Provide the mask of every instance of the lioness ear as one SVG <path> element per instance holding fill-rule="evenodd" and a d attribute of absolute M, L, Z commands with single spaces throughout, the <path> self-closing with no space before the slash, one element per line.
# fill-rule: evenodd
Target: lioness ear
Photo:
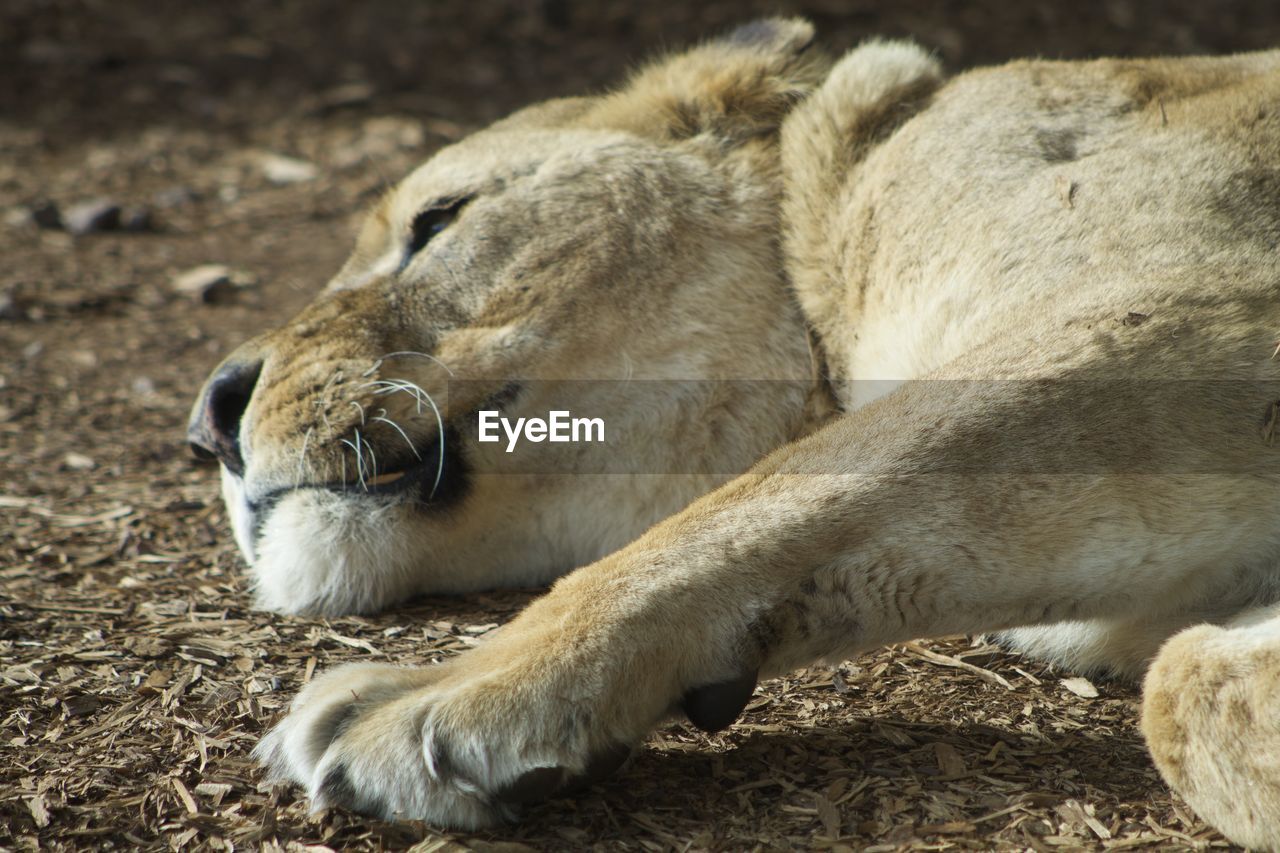
<path fill-rule="evenodd" d="M 686 138 L 709 132 L 738 140 L 776 131 L 787 112 L 817 86 L 830 66 L 826 58 L 806 52 L 814 37 L 813 25 L 799 19 L 770 18 L 744 25 L 726 36 L 653 63 L 640 70 L 623 89 L 602 98 L 590 116 L 589 123 L 674 139 Z"/>

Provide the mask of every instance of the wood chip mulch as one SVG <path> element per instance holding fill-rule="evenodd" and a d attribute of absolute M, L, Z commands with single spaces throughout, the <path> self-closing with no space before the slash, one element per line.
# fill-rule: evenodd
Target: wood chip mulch
<path fill-rule="evenodd" d="M 682 722 L 662 727 L 618 777 L 582 796 L 541 806 L 508 831 L 475 835 L 442 834 L 420 823 L 385 824 L 339 810 L 311 814 L 296 788 L 267 785 L 247 753 L 301 685 L 321 669 L 351 659 L 426 664 L 476 645 L 532 597 L 526 593 L 425 600 L 377 618 L 303 619 L 259 613 L 249 609 L 241 567 L 227 544 L 209 473 L 195 468 L 126 502 L 78 506 L 75 514 L 39 501 L 0 495 L 11 530 L 0 575 L 0 846 L 23 849 L 146 848 L 300 849 L 524 850 L 578 848 L 661 850 L 808 848 L 830 850 L 1105 848 L 1178 845 L 1200 848 L 1225 844 L 1163 788 L 1134 728 L 1138 699 L 1132 687 L 1090 683 L 961 638 L 889 648 L 834 667 L 814 667 L 762 684 L 739 723 L 719 735 L 705 736 Z"/>

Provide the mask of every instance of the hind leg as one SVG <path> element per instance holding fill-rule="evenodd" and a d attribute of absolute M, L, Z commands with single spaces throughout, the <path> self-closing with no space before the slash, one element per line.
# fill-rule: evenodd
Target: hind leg
<path fill-rule="evenodd" d="M 1082 674 L 1107 676 L 1129 681 L 1140 680 L 1166 640 L 1186 628 L 1207 623 L 1227 623 L 1238 613 L 1260 600 L 1271 599 L 1260 589 L 1257 594 L 1245 597 L 1216 594 L 1217 606 L 1184 607 L 1170 612 L 1149 614 L 1139 618 L 1104 618 L 1053 623 L 1015 628 L 995 634 L 993 639 L 1005 648 Z"/>
<path fill-rule="evenodd" d="M 1194 625 L 1231 623 L 1239 614 L 1280 599 L 1280 594 L 1270 566 L 1263 564 L 1237 567 L 1226 572 L 1205 572 L 1183 577 L 1177 585 L 1149 589 L 1140 601 L 1135 599 L 1117 615 L 1018 627 L 1000 632 L 992 638 L 1007 649 L 1083 674 L 1108 676 L 1130 681 L 1140 680 L 1167 639 Z"/>
<path fill-rule="evenodd" d="M 1178 633 L 1161 649 L 1146 678 L 1141 726 L 1155 762 L 1166 781 L 1203 817 L 1238 844 L 1264 849 L 1280 849 L 1280 605 L 1249 610 L 1225 627 L 1202 625 Z"/>
<path fill-rule="evenodd" d="M 1071 621 L 1012 629 L 995 634 L 992 639 L 1003 647 L 1035 659 L 1049 662 L 1072 672 L 1134 680 L 1140 678 L 1166 638 L 1193 622 L 1185 617 L 1139 621 L 1103 620 Z"/>

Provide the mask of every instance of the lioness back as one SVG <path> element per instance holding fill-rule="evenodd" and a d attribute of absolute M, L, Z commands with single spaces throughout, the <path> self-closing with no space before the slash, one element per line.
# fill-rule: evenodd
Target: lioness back
<path fill-rule="evenodd" d="M 1271 311 L 1272 284 L 1280 278 L 1276 247 L 1280 231 L 1280 51 L 1214 59 L 1105 60 L 1088 63 L 1025 61 L 964 74 L 943 85 L 895 126 L 891 137 L 837 173 L 818 175 L 793 166 L 789 194 L 809 201 L 789 205 L 793 272 L 805 310 L 822 332 L 834 375 L 851 379 L 905 379 L 926 375 L 988 338 L 1021 331 L 1066 308 L 1075 322 L 1100 329 L 1131 312 L 1157 316 L 1186 312 L 1192 299 L 1204 313 L 1248 310 Z M 841 76 L 861 73 L 856 50 L 789 122 L 803 128 L 810 113 L 846 108 L 823 93 L 841 90 Z M 1185 345 L 1181 353 L 1150 362 L 1153 375 L 1203 376 Z M 884 393 L 884 385 L 850 386 L 848 404 Z M 788 135 L 784 155 L 811 157 L 806 141 Z M 831 144 L 855 147 L 866 128 L 854 126 Z M 1030 375 L 1038 368 L 1032 357 L 1025 366 Z"/>

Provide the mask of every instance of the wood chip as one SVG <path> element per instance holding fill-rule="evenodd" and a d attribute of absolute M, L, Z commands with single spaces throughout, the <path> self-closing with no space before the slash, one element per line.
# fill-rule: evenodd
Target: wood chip
<path fill-rule="evenodd" d="M 1082 698 L 1089 699 L 1097 698 L 1100 694 L 1096 687 L 1086 678 L 1082 677 L 1061 678 L 1059 684 L 1073 694 Z"/>
<path fill-rule="evenodd" d="M 957 751 L 951 744 L 936 741 L 933 745 L 939 771 L 944 778 L 961 778 L 967 771 L 965 764 Z"/>
<path fill-rule="evenodd" d="M 840 836 L 841 819 L 839 812 L 833 803 L 821 794 L 816 794 L 814 799 L 817 816 L 822 825 L 824 834 L 829 838 L 834 839 Z"/>
<path fill-rule="evenodd" d="M 171 777 L 171 781 L 172 785 L 187 811 L 189 813 L 194 815 L 198 813 L 198 807 L 194 799 L 182 781 L 176 777 Z"/>
<path fill-rule="evenodd" d="M 220 805 L 225 796 L 230 793 L 232 789 L 232 785 L 224 783 L 201 782 L 195 788 L 195 792 L 209 799 L 213 807 L 216 808 Z"/>
<path fill-rule="evenodd" d="M 1007 690 L 1014 690 L 1013 685 L 1006 679 L 994 672 L 963 661 L 951 656 L 939 654 L 923 647 L 915 642 L 904 643 L 905 648 L 911 653 L 921 658 L 937 665 L 959 669 L 970 673 L 978 677 L 987 683 L 1000 686 Z"/>
<path fill-rule="evenodd" d="M 27 807 L 37 827 L 42 828 L 47 827 L 50 822 L 50 815 L 46 798 L 41 793 L 27 800 Z"/>

